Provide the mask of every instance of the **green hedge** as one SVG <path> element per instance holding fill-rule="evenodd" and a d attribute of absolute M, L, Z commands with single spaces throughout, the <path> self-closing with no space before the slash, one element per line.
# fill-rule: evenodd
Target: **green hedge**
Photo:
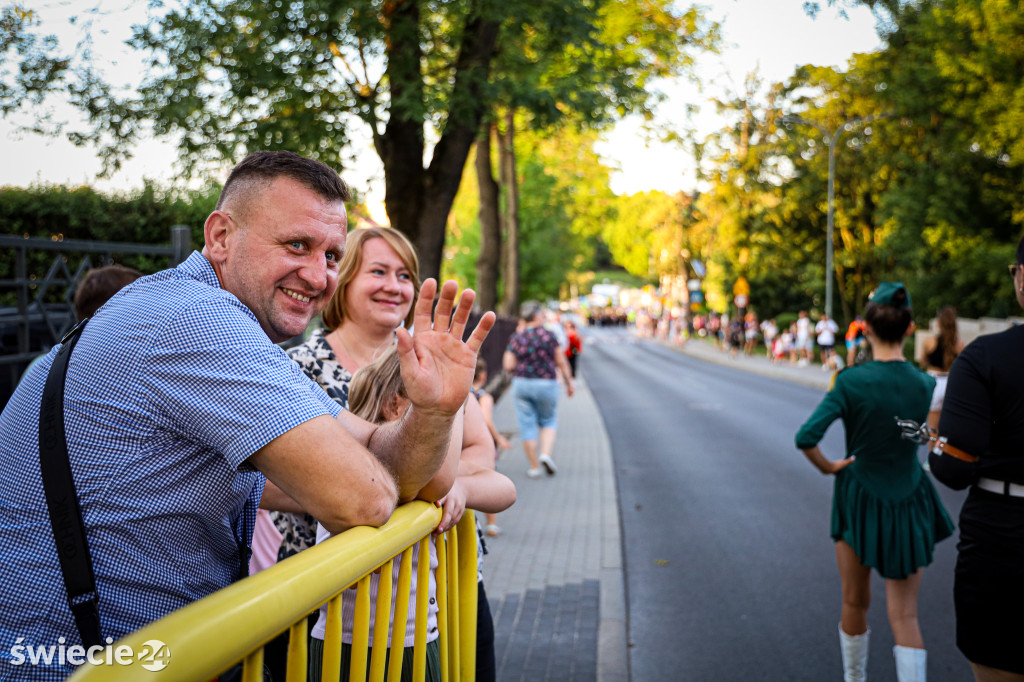
<path fill-rule="evenodd" d="M 86 186 L 73 188 L 47 185 L 26 188 L 0 187 L 0 232 L 7 234 L 26 234 L 37 238 L 63 234 L 64 238 L 145 243 L 168 243 L 171 225 L 184 224 L 193 227 L 193 243 L 202 243 L 202 224 L 214 207 L 220 187 L 213 186 L 200 190 L 184 191 L 160 189 L 148 183 L 143 188 L 125 193 L 105 194 Z"/>
<path fill-rule="evenodd" d="M 165 190 L 148 183 L 143 188 L 127 192 L 106 194 L 87 186 L 71 187 L 52 185 L 36 185 L 28 188 L 0 187 L 0 234 L 37 237 L 168 245 L 172 226 L 181 224 L 191 227 L 192 248 L 200 248 L 203 242 L 203 223 L 215 206 L 220 187 L 216 185 L 197 190 Z M 116 262 L 150 273 L 167 267 L 167 257 L 115 255 Z M 55 252 L 35 251 L 29 253 L 28 276 L 43 277 L 54 260 Z M 0 252 L 0 280 L 13 280 L 15 276 L 14 254 Z M 16 301 L 14 289 L 3 286 L 0 290 L 0 306 L 14 306 Z M 84 255 L 66 253 L 68 269 L 73 273 Z M 90 259 L 94 266 L 100 265 L 101 254 L 93 254 Z M 53 291 L 46 299 L 56 301 L 63 292 Z"/>

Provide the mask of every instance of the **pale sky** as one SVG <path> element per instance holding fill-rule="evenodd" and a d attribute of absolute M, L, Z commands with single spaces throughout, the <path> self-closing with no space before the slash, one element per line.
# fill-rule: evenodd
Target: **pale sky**
<path fill-rule="evenodd" d="M 746 74 L 757 68 L 766 84 L 786 79 L 799 64 L 843 66 L 853 53 L 872 51 L 879 46 L 873 17 L 863 7 L 849 13 L 850 19 L 839 18 L 833 10 L 825 10 L 813 21 L 802 11 L 802 0 L 705 0 L 699 3 L 710 9 L 710 17 L 723 21 L 723 55 L 700 59 L 698 75 L 706 83 L 704 93 L 687 83 L 664 88 L 672 95 L 659 114 L 667 119 L 690 103 L 705 106 L 710 97 L 728 90 L 741 92 Z M 173 148 L 166 142 L 151 140 L 138 146 L 133 160 L 109 180 L 95 179 L 101 165 L 92 148 L 79 148 L 62 139 L 19 133 L 11 120 L 0 120 L 0 185 L 26 186 L 35 182 L 75 185 L 91 184 L 102 190 L 117 190 L 141 186 L 144 177 L 165 184 L 169 182 L 175 157 Z M 614 174 L 612 188 L 618 193 L 631 193 L 653 188 L 669 192 L 693 189 L 693 162 L 683 150 L 665 145 L 645 146 L 635 121 L 623 121 L 598 150 L 607 162 L 622 169 Z M 368 194 L 370 202 L 383 200 L 383 175 L 371 145 L 364 138 L 359 166 L 344 172 L 349 184 Z M 128 35 L 128 20 L 141 21 L 145 14 L 142 9 L 114 13 L 119 25 L 111 23 L 103 43 L 115 46 Z M 121 68 L 124 82 L 132 78 L 133 65 L 139 62 L 126 49 L 109 57 L 111 78 L 116 79 Z M 705 111 L 698 119 L 698 129 L 708 133 L 720 126 L 713 113 Z M 62 6 L 73 12 L 76 0 L 42 6 L 49 12 L 59 11 Z M 47 29 L 56 32 L 64 22 L 56 16 Z M 123 6 L 123 0 L 104 0 L 100 5 Z"/>
<path fill-rule="evenodd" d="M 848 11 L 849 19 L 840 18 L 833 9 L 824 9 L 812 20 L 802 9 L 802 0 L 704 0 L 697 3 L 710 9 L 708 17 L 722 22 L 722 54 L 702 57 L 698 64 L 698 75 L 704 84 L 704 92 L 698 92 L 694 85 L 683 82 L 665 90 L 671 95 L 661 116 L 668 117 L 673 109 L 682 111 L 689 102 L 702 107 L 696 126 L 704 135 L 719 129 L 724 125 L 708 103 L 712 96 L 743 92 L 746 75 L 757 70 L 765 86 L 786 80 L 802 64 L 844 67 L 852 54 L 875 51 L 880 46 L 873 15 L 863 6 Z M 607 161 L 622 168 L 613 176 L 612 189 L 619 194 L 629 194 L 650 189 L 672 192 L 694 189 L 694 162 L 686 152 L 677 147 L 665 145 L 646 146 L 637 121 L 626 120 L 618 125 L 606 144 L 598 149 Z"/>

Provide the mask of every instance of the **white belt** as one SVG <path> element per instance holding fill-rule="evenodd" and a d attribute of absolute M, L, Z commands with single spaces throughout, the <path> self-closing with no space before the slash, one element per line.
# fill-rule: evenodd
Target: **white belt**
<path fill-rule="evenodd" d="M 1014 497 L 1024 497 L 1024 484 L 1020 484 L 987 478 L 979 478 L 976 484 L 981 489 L 994 493 L 1008 495 Z"/>

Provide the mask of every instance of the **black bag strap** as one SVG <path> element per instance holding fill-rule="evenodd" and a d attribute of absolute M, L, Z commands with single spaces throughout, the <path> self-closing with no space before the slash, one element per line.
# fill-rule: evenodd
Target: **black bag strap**
<path fill-rule="evenodd" d="M 62 340 L 62 346 L 56 355 L 46 380 L 39 412 L 39 451 L 41 475 L 50 519 L 68 599 L 84 647 L 103 646 L 98 607 L 99 599 L 81 511 L 68 456 L 64 422 L 64 387 L 69 357 L 87 321 L 83 320 L 69 331 Z"/>

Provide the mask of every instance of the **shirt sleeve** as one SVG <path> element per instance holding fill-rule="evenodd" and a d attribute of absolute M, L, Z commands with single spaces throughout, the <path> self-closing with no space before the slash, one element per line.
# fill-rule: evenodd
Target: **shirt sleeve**
<path fill-rule="evenodd" d="M 300 371 L 299 366 L 266 336 L 248 310 L 225 299 L 205 300 L 187 309 L 162 331 L 143 358 L 147 366 L 141 374 L 150 397 L 172 429 L 224 455 L 233 467 L 241 468 L 249 456 L 275 438 L 302 423 L 322 415 L 336 416 L 342 410 L 326 393 Z"/>
<path fill-rule="evenodd" d="M 988 365 L 986 344 L 977 341 L 966 347 L 953 364 L 949 376 L 939 424 L 939 433 L 947 438 L 950 444 L 976 456 L 982 456 L 990 451 L 991 441 L 992 405 L 985 369 Z"/>
<path fill-rule="evenodd" d="M 796 447 L 801 450 L 813 448 L 821 441 L 830 425 L 837 419 L 842 417 L 845 411 L 845 400 L 840 377 L 837 376 L 834 387 L 827 393 L 809 418 L 799 429 L 795 438 Z"/>

